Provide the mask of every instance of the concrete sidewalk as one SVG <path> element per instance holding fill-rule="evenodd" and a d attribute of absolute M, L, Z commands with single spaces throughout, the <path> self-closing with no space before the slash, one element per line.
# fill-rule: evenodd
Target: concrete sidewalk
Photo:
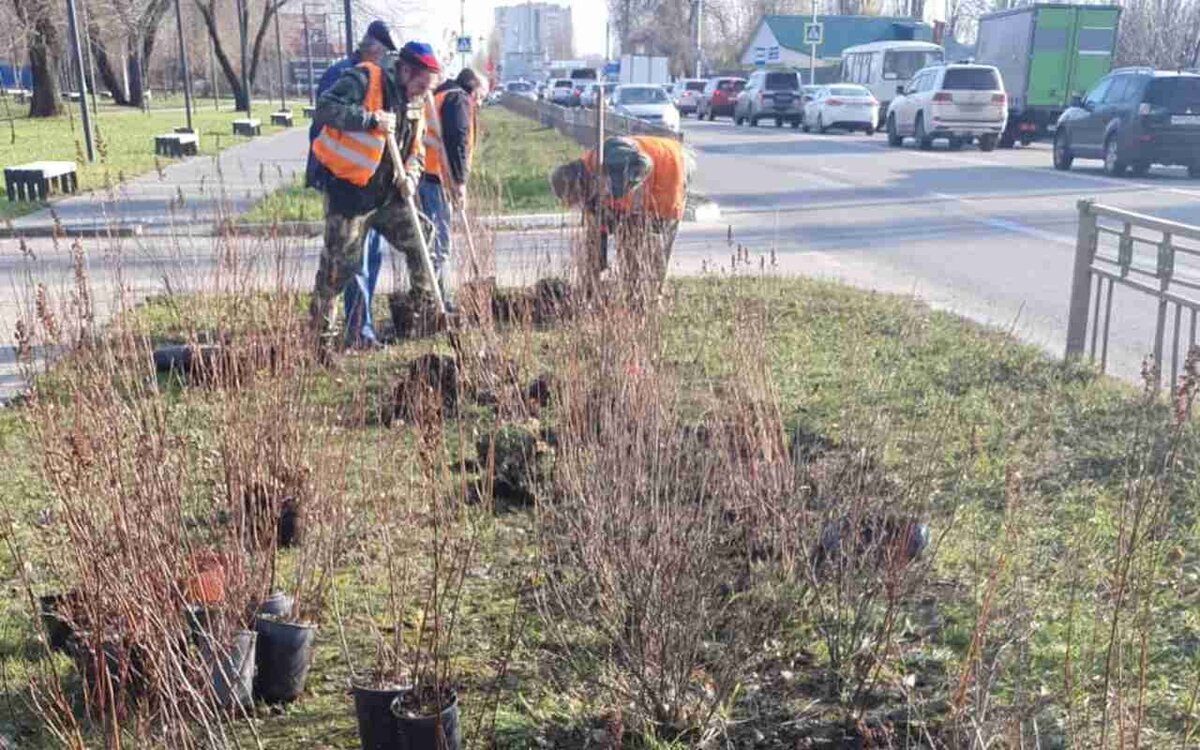
<path fill-rule="evenodd" d="M 124 232 L 136 227 L 147 233 L 156 233 L 175 225 L 203 223 L 211 224 L 225 217 L 234 216 L 249 209 L 263 195 L 288 184 L 303 171 L 307 153 L 307 127 L 297 126 L 286 131 L 225 149 L 215 156 L 196 157 L 126 181 L 112 188 L 56 201 L 48 208 L 11 221 L 14 234 L 45 235 L 58 223 L 71 232 L 91 232 L 112 229 Z"/>

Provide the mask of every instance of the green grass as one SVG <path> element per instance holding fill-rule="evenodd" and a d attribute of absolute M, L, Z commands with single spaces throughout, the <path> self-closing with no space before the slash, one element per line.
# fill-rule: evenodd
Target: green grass
<path fill-rule="evenodd" d="M 186 125 L 181 96 L 164 101 L 160 98 L 149 112 L 102 103 L 92 120 L 96 146 L 96 162 L 88 165 L 78 103 L 65 103 L 64 114 L 53 118 L 28 118 L 26 106 L 0 102 L 0 167 L 42 160 L 75 161 L 78 165 L 80 190 L 85 192 L 104 188 L 132 177 L 167 166 L 175 160 L 154 154 L 154 136 Z M 195 101 L 192 126 L 200 133 L 200 155 L 210 155 L 249 139 L 232 135 L 231 121 L 241 116 L 225 101 L 220 110 L 214 110 L 212 100 Z M 8 202 L 0 201 L 0 220 L 16 217 L 44 207 L 42 203 Z M 263 136 L 281 130 L 269 124 L 269 112 L 278 108 L 265 101 L 258 101 L 254 115 L 263 122 Z M 298 128 L 305 124 L 298 105 L 293 109 Z"/>
<path fill-rule="evenodd" d="M 786 423 L 838 440 L 871 445 L 894 477 L 924 477 L 939 551 L 926 589 L 916 593 L 897 626 L 901 636 L 882 674 L 885 684 L 897 685 L 910 674 L 919 681 L 907 700 L 883 689 L 880 710 L 918 710 L 943 720 L 981 609 L 982 591 L 1001 554 L 1008 555 L 1008 572 L 1001 577 L 985 649 L 997 667 L 991 706 L 998 717 L 1024 710 L 1021 696 L 1039 696 L 1039 729 L 1044 747 L 1068 742 L 1062 686 L 1068 632 L 1077 684 L 1090 688 L 1098 657 L 1085 649 L 1104 633 L 1103 611 L 1110 599 L 1110 564 L 1132 435 L 1163 418 L 1165 409 L 1143 406 L 1135 390 L 1078 366 L 1062 364 L 1003 335 L 905 299 L 804 280 L 699 279 L 673 285 L 666 361 L 699 397 L 711 397 L 711 384 L 733 371 L 727 343 L 741 334 L 761 340 Z M 1159 571 L 1171 581 L 1148 605 L 1148 645 L 1154 673 L 1146 688 L 1147 746 L 1179 747 L 1198 662 L 1190 645 L 1200 640 L 1200 537 L 1196 533 L 1195 435 L 1188 429 L 1186 460 L 1175 513 L 1157 533 L 1178 548 L 1176 569 Z M 533 570 L 533 514 L 517 511 L 490 518 L 477 570 L 468 578 L 459 667 L 462 703 L 468 726 L 490 711 L 487 695 L 497 679 L 495 662 L 515 590 Z M 561 672 L 561 655 L 543 641 L 535 612 L 522 610 L 523 633 L 495 709 L 501 748 L 581 747 L 599 718 L 588 689 Z M 821 643 L 803 628 L 788 632 L 775 657 L 755 678 L 755 688 L 732 708 L 734 747 L 800 747 L 798 716 L 812 714 L 832 722 L 840 715 L 819 690 Z M 332 627 L 324 628 L 308 695 L 281 714 L 263 713 L 257 727 L 269 747 L 357 747 L 350 702 L 343 689 L 348 673 Z M 14 541 L 31 540 L 46 494 L 34 477 L 36 461 L 18 425 L 19 413 L 0 412 L 0 495 Z M 21 706 L 19 681 L 31 671 L 30 633 L 11 556 L 0 550 L 0 675 L 0 697 Z M 405 361 L 432 346 L 417 341 L 370 356 L 347 357 L 316 384 L 319 400 L 332 406 L 353 404 L 364 386 L 379 400 Z M 367 476 L 373 462 L 403 455 L 407 433 L 370 426 L 343 428 L 361 463 L 340 468 L 350 477 Z M 187 329 L 172 303 L 156 299 L 137 312 L 156 338 L 175 341 Z M 358 582 L 372 564 L 368 551 L 359 566 L 344 572 L 343 592 L 351 602 L 370 597 Z M 222 394 L 169 392 L 193 409 L 216 408 Z M 36 733 L 15 710 L 9 726 L 0 718 L 0 732 L 19 731 L 36 748 Z M 1006 510 L 1022 524 L 1016 542 L 1006 547 L 1001 531 Z M 361 662 L 369 657 L 370 645 L 352 632 L 350 646 Z M 1020 506 L 1005 490 L 1015 471 L 1023 477 Z M 190 435 L 200 453 L 213 449 L 214 435 Z M 361 505 L 366 488 L 353 484 L 345 502 Z M 27 549 L 33 566 L 53 550 Z M 755 315 L 762 326 L 748 333 L 741 325 Z M 664 747 L 628 737 L 627 747 Z M 466 433 L 479 426 L 469 415 Z"/>
<path fill-rule="evenodd" d="M 483 213 L 510 214 L 552 212 L 562 208 L 549 190 L 548 174 L 556 165 L 578 157 L 581 150 L 577 145 L 552 129 L 542 128 L 535 123 L 499 107 L 489 107 L 480 112 L 480 139 L 471 184 L 472 195 L 477 210 Z M 244 224 L 305 222 L 323 219 L 324 212 L 321 194 L 298 183 L 267 195 L 240 219 Z"/>

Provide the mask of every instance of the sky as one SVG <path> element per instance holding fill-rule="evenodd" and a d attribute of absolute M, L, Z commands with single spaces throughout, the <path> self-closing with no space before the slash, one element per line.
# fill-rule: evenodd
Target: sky
<path fill-rule="evenodd" d="M 560 4 L 571 5 L 577 55 L 603 54 L 605 29 L 607 18 L 607 0 L 548 0 Z M 446 29 L 458 30 L 460 15 L 460 2 L 456 0 L 414 0 L 422 12 L 417 27 L 410 32 L 412 36 L 422 35 L 440 45 Z M 494 8 L 498 6 L 519 4 L 518 0 L 466 0 L 466 17 L 468 34 L 478 43 L 478 37 L 491 35 L 494 16 Z M 381 5 L 386 5 L 388 0 L 377 0 Z"/>

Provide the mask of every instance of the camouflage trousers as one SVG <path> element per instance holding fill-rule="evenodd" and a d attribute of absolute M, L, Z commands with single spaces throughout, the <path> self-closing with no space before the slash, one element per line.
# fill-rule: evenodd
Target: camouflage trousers
<path fill-rule="evenodd" d="M 417 233 L 419 229 L 409 212 L 407 203 L 397 197 L 366 213 L 347 215 L 332 210 L 326 197 L 326 221 L 323 248 L 316 277 L 310 308 L 311 325 L 320 345 L 331 345 L 340 331 L 337 321 L 337 299 L 354 280 L 357 270 L 361 267 L 365 235 L 372 227 L 398 252 L 405 256 L 411 287 L 411 295 L 417 300 L 433 305 L 433 282 L 426 273 L 420 255 L 421 251 Z"/>

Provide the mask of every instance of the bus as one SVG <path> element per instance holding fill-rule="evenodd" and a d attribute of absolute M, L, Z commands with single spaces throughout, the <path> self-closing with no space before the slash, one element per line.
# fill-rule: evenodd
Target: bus
<path fill-rule="evenodd" d="M 915 41 L 880 41 L 847 48 L 843 51 L 840 78 L 841 82 L 858 84 L 868 88 L 880 104 L 880 128 L 891 100 L 896 94 L 898 88 L 906 85 L 918 71 L 926 67 L 944 62 L 944 49 L 940 46 L 929 42 Z"/>

